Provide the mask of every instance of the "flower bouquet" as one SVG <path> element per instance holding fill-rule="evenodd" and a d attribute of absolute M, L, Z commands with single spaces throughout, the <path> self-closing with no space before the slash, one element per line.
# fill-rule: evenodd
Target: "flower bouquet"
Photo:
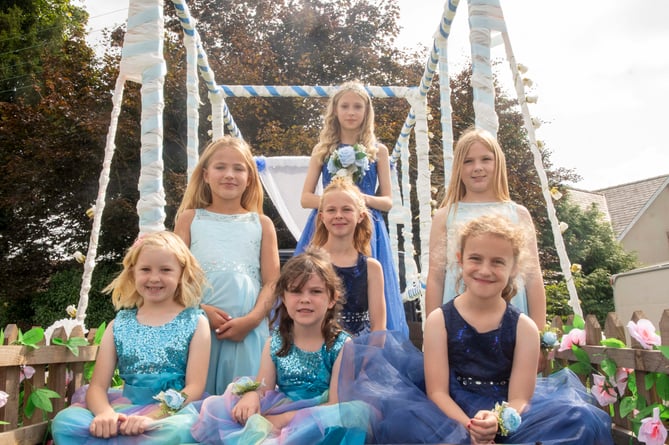
<path fill-rule="evenodd" d="M 355 143 L 354 145 L 345 145 L 341 146 L 330 155 L 327 165 L 328 172 L 334 176 L 347 176 L 352 178 L 353 182 L 358 182 L 366 173 L 369 169 L 369 160 L 367 156 L 365 145 Z"/>

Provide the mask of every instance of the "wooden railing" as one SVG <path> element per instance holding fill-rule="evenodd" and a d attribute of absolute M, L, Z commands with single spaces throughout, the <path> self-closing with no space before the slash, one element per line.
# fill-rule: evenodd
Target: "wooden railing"
<path fill-rule="evenodd" d="M 649 405 L 662 402 L 654 388 L 647 390 L 644 384 L 646 376 L 650 373 L 656 373 L 669 374 L 669 360 L 658 350 L 645 350 L 634 338 L 627 339 L 627 329 L 615 313 L 608 313 L 603 332 L 597 318 L 593 315 L 586 316 L 585 321 L 586 345 L 581 347 L 588 355 L 592 364 L 597 367 L 607 358 L 614 360 L 618 367 L 632 369 L 636 377 L 638 396 L 644 398 Z M 613 419 L 613 434 L 615 443 L 620 445 L 639 444 L 632 432 L 632 426 L 627 418 L 620 418 L 618 401 L 616 401 Z M 660 320 L 659 329 L 661 344 L 665 346 L 669 345 L 669 309 L 665 309 Z M 561 366 L 578 361 L 571 349 L 555 353 L 556 359 L 562 361 Z M 631 347 L 617 348 L 601 346 L 602 334 L 607 338 L 616 338 Z M 630 319 L 635 322 L 646 317 L 642 311 L 635 311 Z M 559 328 L 563 327 L 561 319 L 557 317 L 553 321 L 552 326 Z M 551 369 L 545 369 L 544 373 L 550 373 Z M 587 376 L 581 376 L 585 384 Z M 604 411 L 609 412 L 608 407 Z"/>
<path fill-rule="evenodd" d="M 63 345 L 39 345 L 38 350 L 27 346 L 11 345 L 17 340 L 18 332 L 16 325 L 8 325 L 5 331 L 5 342 L 0 347 L 0 389 L 8 394 L 8 400 L 4 407 L 0 408 L 0 420 L 9 423 L 5 425 L 0 425 L 0 445 L 41 443 L 47 434 L 48 422 L 58 412 L 66 406 L 72 395 L 84 382 L 84 363 L 95 361 L 98 346 L 90 344 L 95 335 L 92 329 L 88 335 L 89 345 L 78 347 L 79 353 L 77 357 Z M 53 411 L 48 414 L 37 408 L 30 418 L 25 418 L 24 411 L 31 392 L 40 388 L 48 388 L 58 393 L 60 397 L 51 399 Z M 36 371 L 28 383 L 21 384 L 21 372 L 23 366 L 31 366 Z M 67 340 L 63 328 L 58 328 L 52 337 Z M 84 337 L 81 327 L 75 327 L 70 337 Z M 24 391 L 22 404 L 19 396 L 22 386 Z"/>

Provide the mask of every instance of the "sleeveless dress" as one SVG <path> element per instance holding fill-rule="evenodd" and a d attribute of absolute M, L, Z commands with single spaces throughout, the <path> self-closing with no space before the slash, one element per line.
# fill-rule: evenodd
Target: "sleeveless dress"
<path fill-rule="evenodd" d="M 357 338 L 343 349 L 339 388 L 340 401 L 356 398 L 371 404 L 377 414 L 372 421 L 373 443 L 433 443 L 470 444 L 470 439 L 464 427 L 444 414 L 425 394 L 423 356 L 410 342 L 399 339 L 392 333 L 373 333 Z M 509 304 L 498 328 L 487 333 L 479 333 L 461 317 L 451 300 L 442 306 L 448 338 L 449 378 L 449 394 L 470 418 L 480 410 L 490 410 L 498 403 L 508 400 L 508 383 L 515 346 L 517 322 L 521 312 Z M 496 443 L 574 445 L 613 445 L 610 415 L 596 406 L 595 401 L 574 373 L 566 368 L 547 377 L 538 378 L 533 396 L 526 411 L 522 413 L 522 422 L 518 430 L 509 436 L 496 436 Z"/>
<path fill-rule="evenodd" d="M 409 335 L 399 284 L 399 277 L 391 248 L 388 232 L 381 212 L 376 209 L 368 208 L 372 222 L 371 256 L 380 262 L 383 270 L 384 282 L 384 296 L 386 304 L 386 329 L 399 331 L 407 339 Z M 376 160 L 369 163 L 369 169 L 366 173 L 356 184 L 363 194 L 376 195 L 378 173 Z M 311 241 L 315 229 L 318 211 L 317 209 L 313 209 L 306 223 L 295 250 L 295 254 L 302 253 Z M 323 164 L 321 174 L 323 189 L 330 183 L 332 177 L 327 168 L 327 160 Z"/>
<path fill-rule="evenodd" d="M 157 414 L 161 409 L 159 403 L 152 397 L 163 391 L 170 389 L 180 390 L 184 389 L 189 346 L 202 311 L 196 308 L 186 308 L 171 321 L 161 326 L 149 326 L 138 323 L 136 316 L 137 309 L 122 310 L 117 313 L 113 327 L 114 341 L 118 358 L 117 366 L 124 383 L 123 389 L 110 389 L 108 396 L 114 410 L 129 415 L 144 415 Z M 73 396 L 71 406 L 59 412 L 52 422 L 52 434 L 56 444 L 153 444 L 160 445 L 194 442 L 189 430 L 197 419 L 197 413 L 190 404 L 175 414 L 155 421 L 147 432 L 136 436 L 119 435 L 109 440 L 90 436 L 89 427 L 95 415 L 86 408 L 85 399 L 87 385 L 78 390 Z"/>
<path fill-rule="evenodd" d="M 496 214 L 503 216 L 515 224 L 519 223 L 518 210 L 518 205 L 512 201 L 506 202 L 494 202 L 482 203 L 458 202 L 456 213 L 451 209 L 448 216 L 446 225 L 447 233 L 446 271 L 444 285 L 443 303 L 448 302 L 465 290 L 462 284 L 458 287 L 457 282 L 459 267 L 457 263 L 456 254 L 459 243 L 459 231 L 464 224 L 480 216 Z M 510 302 L 519 309 L 524 313 L 528 314 L 527 296 L 523 279 L 520 275 L 516 278 L 517 292 Z"/>
<path fill-rule="evenodd" d="M 340 315 L 339 324 L 349 333 L 355 336 L 370 332 L 371 327 L 368 306 L 368 288 L 367 257 L 360 253 L 355 266 L 345 267 L 333 266 L 335 270 L 341 279 L 345 290 L 345 303 Z"/>
<path fill-rule="evenodd" d="M 222 309 L 234 318 L 248 314 L 254 307 L 261 288 L 260 257 L 262 230 L 258 214 L 253 212 L 229 215 L 210 212 L 204 209 L 196 209 L 195 215 L 190 227 L 191 241 L 190 249 L 205 272 L 209 283 L 203 294 L 202 303 Z M 262 350 L 269 332 L 267 321 L 265 319 L 240 342 L 217 339 L 213 329 L 211 337 L 211 352 L 206 390 L 210 394 L 222 394 L 230 382 L 237 377 L 257 374 Z"/>
<path fill-rule="evenodd" d="M 202 404 L 199 419 L 192 429 L 193 436 L 201 443 L 235 445 L 276 444 L 287 445 L 324 444 L 364 445 L 369 418 L 369 408 L 361 402 L 354 402 L 322 405 L 327 402 L 333 364 L 349 335 L 341 331 L 332 348 L 328 350 L 324 344 L 319 351 L 312 352 L 304 351 L 292 345 L 287 356 L 281 357 L 276 355 L 283 343 L 278 331 L 273 330 L 270 344 L 271 357 L 276 368 L 277 390 L 266 391 L 261 400 L 260 413 L 250 417 L 244 427 L 234 420 L 231 414 L 233 408 L 240 398 L 231 392 L 231 387 L 221 396 L 208 397 Z M 299 410 L 291 422 L 279 431 L 273 430 L 272 424 L 261 415 L 279 414 L 293 410 Z"/>

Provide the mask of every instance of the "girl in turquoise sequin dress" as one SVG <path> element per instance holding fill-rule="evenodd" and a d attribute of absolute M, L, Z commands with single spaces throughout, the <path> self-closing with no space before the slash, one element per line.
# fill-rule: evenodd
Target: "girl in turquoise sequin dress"
<path fill-rule="evenodd" d="M 426 305 L 425 316 L 460 293 L 463 289 L 456 283 L 457 271 L 457 262 L 455 258 L 458 230 L 466 222 L 482 215 L 497 215 L 505 217 L 513 223 L 525 225 L 530 236 L 525 248 L 531 259 L 531 267 L 525 272 L 524 279 L 518 278 L 518 292 L 511 303 L 530 316 L 540 330 L 546 325 L 546 300 L 538 254 L 535 231 L 531 216 L 525 207 L 510 200 L 508 185 L 505 156 L 497 140 L 485 130 L 472 128 L 465 131 L 459 139 L 454 149 L 453 169 L 448 188 L 440 209 L 433 215 L 429 244 L 429 266 L 426 284 Z"/>
<path fill-rule="evenodd" d="M 310 244 L 315 228 L 320 201 L 320 197 L 314 193 L 320 176 L 324 188 L 328 185 L 333 177 L 339 174 L 336 170 L 335 156 L 342 165 L 348 165 L 349 161 L 354 160 L 356 167 L 349 167 L 349 173 L 353 170 L 352 178 L 363 194 L 372 223 L 371 256 L 380 262 L 383 267 L 387 330 L 399 331 L 403 337 L 408 338 L 408 329 L 399 284 L 399 277 L 387 230 L 382 213 L 390 210 L 392 206 L 390 168 L 388 149 L 378 142 L 374 134 L 374 112 L 371 99 L 364 86 L 357 82 L 349 82 L 340 86 L 329 102 L 324 117 L 324 125 L 317 143 L 312 152 L 303 188 L 301 199 L 302 207 L 314 209 L 308 219 L 296 248 L 295 252 L 300 253 Z M 367 157 L 351 159 L 354 150 L 353 146 L 363 147 Z"/>
<path fill-rule="evenodd" d="M 210 336 L 206 319 L 197 307 L 205 280 L 204 275 L 197 262 L 180 238 L 169 232 L 157 232 L 142 237 L 130 248 L 123 261 L 124 271 L 105 289 L 112 292 L 112 300 L 119 313 L 106 329 L 97 356 L 91 383 L 73 395 L 72 406 L 58 413 L 52 423 L 52 433 L 56 444 L 178 444 L 191 441 L 190 428 L 197 418 L 197 413 L 189 403 L 200 399 L 204 391 L 205 375 L 200 371 L 208 365 Z M 123 390 L 108 390 L 116 367 L 124 383 Z M 171 409 L 177 413 L 169 416 L 166 407 L 158 402 L 161 392 L 172 396 Z"/>
<path fill-rule="evenodd" d="M 260 444 L 336 444 L 349 445 L 365 443 L 369 414 L 367 406 L 360 402 L 336 403 L 341 350 L 349 337 L 337 323 L 338 299 L 341 293 L 341 283 L 325 252 L 311 247 L 306 252 L 291 259 L 283 267 L 276 291 L 281 300 L 273 318 L 279 323 L 263 348 L 260 370 L 255 380 L 260 386 L 256 389 L 239 381 L 231 385 L 224 395 L 209 397 L 203 402 L 199 419 L 191 432 L 200 443 L 249 445 Z"/>
<path fill-rule="evenodd" d="M 269 334 L 267 316 L 274 302 L 273 285 L 279 274 L 279 259 L 276 233 L 272 221 L 262 213 L 263 192 L 256 165 L 249 146 L 243 140 L 229 136 L 225 136 L 207 146 L 196 165 L 177 214 L 175 231 L 187 244 L 204 269 L 209 283 L 203 295 L 201 308 L 206 312 L 212 332 L 211 353 L 206 390 L 210 394 L 222 394 L 235 377 L 257 374 L 263 345 Z"/>
<path fill-rule="evenodd" d="M 355 336 L 372 331 L 381 331 L 386 329 L 386 319 L 385 302 L 383 296 L 383 273 L 381 265 L 377 260 L 368 257 L 370 253 L 370 241 L 372 229 L 370 218 L 361 192 L 347 177 L 335 179 L 323 190 L 316 228 L 312 242 L 314 246 L 323 247 L 329 254 L 335 270 L 341 278 L 345 291 L 344 302 L 339 321 L 342 326 L 351 334 Z"/>

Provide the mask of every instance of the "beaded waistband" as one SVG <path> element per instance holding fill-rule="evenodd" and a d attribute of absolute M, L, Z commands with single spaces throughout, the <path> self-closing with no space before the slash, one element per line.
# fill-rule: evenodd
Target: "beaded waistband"
<path fill-rule="evenodd" d="M 504 386 L 508 385 L 508 380 L 497 381 L 485 380 L 478 378 L 474 377 L 470 377 L 456 376 L 456 380 L 464 386 Z"/>
<path fill-rule="evenodd" d="M 369 321 L 369 314 L 368 310 L 363 312 L 353 312 L 342 314 L 341 313 L 340 320 L 348 323 L 357 322 L 365 322 Z"/>

